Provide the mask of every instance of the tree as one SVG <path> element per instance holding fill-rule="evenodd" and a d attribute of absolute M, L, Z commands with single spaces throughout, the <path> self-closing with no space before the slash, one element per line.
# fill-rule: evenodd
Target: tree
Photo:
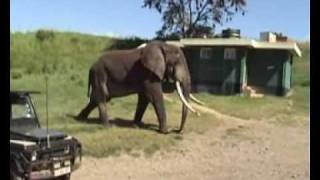
<path fill-rule="evenodd" d="M 243 16 L 245 13 L 246 0 L 144 0 L 143 8 L 156 9 L 162 16 L 163 24 L 161 29 L 156 34 L 161 37 L 166 37 L 172 34 L 179 34 L 182 38 L 188 37 L 211 36 L 214 34 L 215 24 L 223 24 L 223 22 L 232 20 L 232 17 L 239 11 Z"/>

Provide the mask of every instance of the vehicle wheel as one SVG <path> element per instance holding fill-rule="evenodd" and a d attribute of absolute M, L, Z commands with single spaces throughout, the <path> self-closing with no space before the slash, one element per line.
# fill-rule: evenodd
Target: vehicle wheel
<path fill-rule="evenodd" d="M 20 177 L 15 174 L 16 173 L 11 172 L 10 175 L 10 180 L 25 180 L 25 178 Z"/>

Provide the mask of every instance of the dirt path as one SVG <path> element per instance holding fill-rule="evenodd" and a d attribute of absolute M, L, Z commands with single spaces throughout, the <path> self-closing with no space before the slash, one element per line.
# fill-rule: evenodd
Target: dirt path
<path fill-rule="evenodd" d="M 193 180 L 197 179 L 204 180 L 266 180 L 309 179 L 309 153 L 308 131 L 306 127 L 292 127 L 280 126 L 252 120 L 249 121 L 223 115 L 223 125 L 204 134 L 187 134 L 184 138 L 179 146 L 174 148 L 168 152 L 159 152 L 148 158 L 143 156 L 139 157 L 133 157 L 126 155 L 122 155 L 119 157 L 114 157 L 98 159 L 97 158 L 85 157 L 81 168 L 72 175 L 72 179 L 79 180 L 99 180 L 124 179 L 145 180 L 149 179 L 162 180 L 176 180 L 180 179 Z"/>

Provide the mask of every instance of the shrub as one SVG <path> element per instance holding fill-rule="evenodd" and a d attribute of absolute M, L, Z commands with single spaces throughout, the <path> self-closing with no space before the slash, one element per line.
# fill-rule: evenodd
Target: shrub
<path fill-rule="evenodd" d="M 13 71 L 12 73 L 11 71 L 11 75 L 13 79 L 21 79 L 23 75 L 22 76 L 22 72 L 17 71 Z"/>
<path fill-rule="evenodd" d="M 72 37 L 70 40 L 71 43 L 76 44 L 80 41 L 79 40 L 77 37 Z"/>
<path fill-rule="evenodd" d="M 55 37 L 54 31 L 50 30 L 47 30 L 41 29 L 37 31 L 35 36 L 36 36 L 37 39 L 41 42 L 52 39 Z"/>

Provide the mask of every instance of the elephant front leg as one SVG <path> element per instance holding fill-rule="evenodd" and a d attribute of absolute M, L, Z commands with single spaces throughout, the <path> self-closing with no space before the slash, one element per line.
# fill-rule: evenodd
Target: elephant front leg
<path fill-rule="evenodd" d="M 146 91 L 147 97 L 152 104 L 155 110 L 159 123 L 159 129 L 160 133 L 164 133 L 164 134 L 168 133 L 167 126 L 166 118 L 166 114 L 165 109 L 163 96 L 162 91 L 161 83 L 157 82 L 152 82 L 154 83 L 148 82 L 146 84 Z"/>
<path fill-rule="evenodd" d="M 104 124 L 106 126 L 110 126 L 110 124 L 108 118 L 107 112 L 106 103 L 102 102 L 98 104 L 99 114 L 100 119 Z"/>
<path fill-rule="evenodd" d="M 156 101 L 155 101 L 152 103 L 156 113 L 159 123 L 160 127 L 159 128 L 160 133 L 164 133 L 164 134 L 168 133 L 167 126 L 166 118 L 166 114 L 164 105 L 163 101 L 163 97 L 161 97 L 161 98 Z"/>

